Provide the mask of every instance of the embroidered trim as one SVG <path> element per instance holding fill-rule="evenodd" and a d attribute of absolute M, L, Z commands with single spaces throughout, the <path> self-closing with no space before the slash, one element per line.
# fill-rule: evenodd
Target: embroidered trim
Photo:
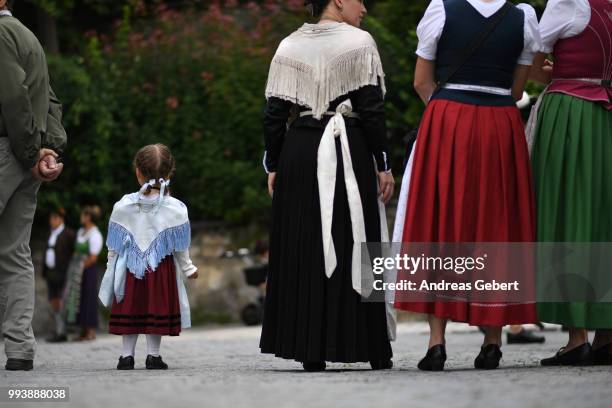
<path fill-rule="evenodd" d="M 163 259 L 174 252 L 187 251 L 190 245 L 191 233 L 189 221 L 183 224 L 175 227 L 169 228 L 161 232 L 144 252 L 140 250 L 132 234 L 121 225 L 111 221 L 109 224 L 109 230 L 107 240 L 107 245 L 109 249 L 116 252 L 120 255 L 127 254 L 127 269 L 138 279 L 142 279 L 149 268 L 154 271 Z"/>
<path fill-rule="evenodd" d="M 470 91 L 479 92 L 498 95 L 507 96 L 511 95 L 511 89 L 499 88 L 500 87 L 483 86 L 479 85 L 463 84 L 447 83 L 442 87 L 446 89 L 457 90 Z"/>
<path fill-rule="evenodd" d="M 113 322 L 109 322 L 109 326 L 124 327 L 146 327 L 161 328 L 168 327 L 172 328 L 176 327 L 180 327 L 181 323 L 179 322 L 160 323 L 136 322 Z"/>

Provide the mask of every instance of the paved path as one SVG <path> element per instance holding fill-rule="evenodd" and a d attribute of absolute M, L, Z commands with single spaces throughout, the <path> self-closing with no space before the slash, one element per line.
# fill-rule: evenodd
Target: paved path
<path fill-rule="evenodd" d="M 539 358 L 550 355 L 564 342 L 566 334 L 559 332 L 547 332 L 547 343 L 535 346 L 504 346 L 503 368 L 490 372 L 475 371 L 472 364 L 482 338 L 478 332 L 461 325 L 449 326 L 447 371 L 440 373 L 422 373 L 415 368 L 426 349 L 426 326 L 420 322 L 400 325 L 398 342 L 394 343 L 395 367 L 392 371 L 372 372 L 366 364 L 343 365 L 334 363 L 325 373 L 304 373 L 297 363 L 259 354 L 257 349 L 259 328 L 241 328 L 199 329 L 187 331 L 177 338 L 166 338 L 162 343 L 162 355 L 172 368 L 167 371 L 148 371 L 143 369 L 146 351 L 144 337 L 139 340 L 136 359 L 138 370 L 123 373 L 114 369 L 120 348 L 120 339 L 114 336 L 103 336 L 91 343 L 52 344 L 40 343 L 34 371 L 14 373 L 0 371 L 0 386 L 11 385 L 69 386 L 71 394 L 70 404 L 46 403 L 30 404 L 0 403 L 2 407 L 54 406 L 119 408 L 184 407 L 332 407 L 467 407 L 557 408 L 566 407 L 612 407 L 612 367 L 571 368 L 543 368 L 538 366 Z M 0 342 L 0 355 L 5 355 Z"/>

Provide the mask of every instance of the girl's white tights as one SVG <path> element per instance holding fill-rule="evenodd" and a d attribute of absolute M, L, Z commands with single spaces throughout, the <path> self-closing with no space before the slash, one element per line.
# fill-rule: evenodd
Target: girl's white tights
<path fill-rule="evenodd" d="M 135 355 L 135 350 L 138 337 L 138 334 L 132 334 L 130 335 L 123 335 L 123 348 L 122 357 L 133 356 Z M 159 353 L 162 335 L 158 335 L 146 334 L 147 344 L 147 355 L 159 356 Z"/>

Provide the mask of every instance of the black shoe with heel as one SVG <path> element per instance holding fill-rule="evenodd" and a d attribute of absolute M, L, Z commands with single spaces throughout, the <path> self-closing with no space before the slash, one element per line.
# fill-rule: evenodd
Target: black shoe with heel
<path fill-rule="evenodd" d="M 445 347 L 441 343 L 430 348 L 427 352 L 425 356 L 418 364 L 418 368 L 423 371 L 443 371 L 445 362 L 447 357 Z"/>
<path fill-rule="evenodd" d="M 524 344 L 541 343 L 545 343 L 545 336 L 539 336 L 535 334 L 529 330 L 523 329 L 516 333 L 507 332 L 507 344 Z"/>
<path fill-rule="evenodd" d="M 502 353 L 499 345 L 495 344 L 488 344 L 488 345 L 481 347 L 480 353 L 476 358 L 474 362 L 474 368 L 479 369 L 490 370 L 498 368 L 500 361 L 502 357 Z"/>
<path fill-rule="evenodd" d="M 561 348 L 556 354 L 555 356 L 541 360 L 541 366 L 583 366 L 592 364 L 591 346 L 588 342 L 565 352 L 565 348 Z"/>

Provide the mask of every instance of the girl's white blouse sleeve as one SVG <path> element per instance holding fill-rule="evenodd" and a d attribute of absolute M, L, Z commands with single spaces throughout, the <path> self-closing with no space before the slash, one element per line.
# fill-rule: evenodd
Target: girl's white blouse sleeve
<path fill-rule="evenodd" d="M 524 23 L 524 48 L 518 60 L 518 64 L 523 65 L 532 65 L 535 55 L 541 49 L 542 45 L 536 12 L 533 7 L 527 4 L 519 4 L 517 7 L 522 10 L 525 16 Z"/>
<path fill-rule="evenodd" d="M 197 267 L 195 266 L 190 258 L 189 251 L 186 251 L 174 252 L 174 256 L 177 262 L 180 269 L 184 274 L 187 277 L 191 276 L 197 271 Z"/>
<path fill-rule="evenodd" d="M 558 40 L 575 36 L 581 33 L 586 29 L 591 17 L 591 9 L 588 0 L 549 0 L 539 24 L 539 28 L 542 40 L 541 52 L 548 53 L 552 52 L 555 44 Z"/>
<path fill-rule="evenodd" d="M 444 28 L 446 18 L 444 5 L 442 0 L 432 0 L 417 27 L 418 44 L 416 54 L 421 58 L 432 61 L 436 59 L 437 45 Z"/>

